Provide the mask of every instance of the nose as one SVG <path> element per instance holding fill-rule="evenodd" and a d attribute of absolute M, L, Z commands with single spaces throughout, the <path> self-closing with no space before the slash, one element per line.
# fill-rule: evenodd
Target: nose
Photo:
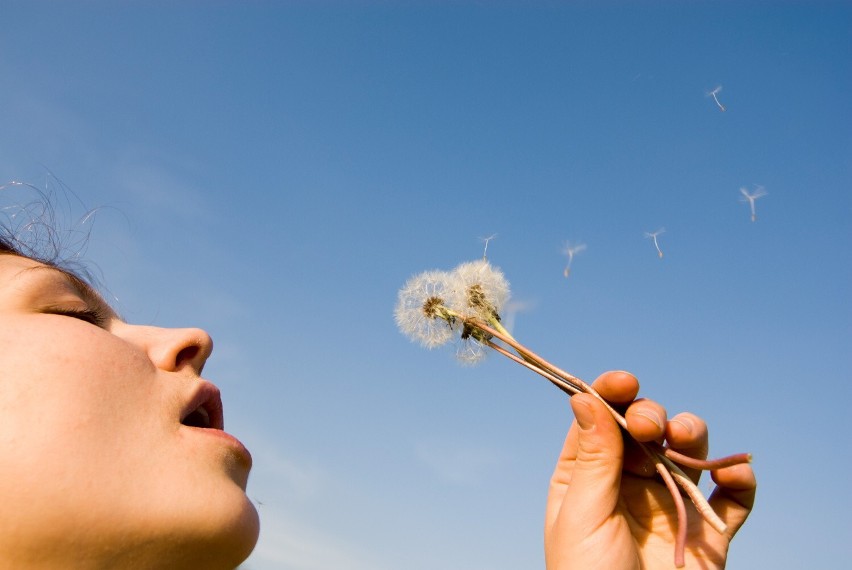
<path fill-rule="evenodd" d="M 198 328 L 187 328 L 173 329 L 153 327 L 143 327 L 143 346 L 152 362 L 159 368 L 166 371 L 178 371 L 188 368 L 199 376 L 206 361 L 212 353 L 213 347 L 212 337 L 205 331 Z"/>

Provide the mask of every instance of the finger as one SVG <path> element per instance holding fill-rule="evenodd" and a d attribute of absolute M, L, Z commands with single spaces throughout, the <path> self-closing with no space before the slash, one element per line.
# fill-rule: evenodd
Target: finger
<path fill-rule="evenodd" d="M 739 464 L 710 472 L 711 476 L 717 486 L 709 498 L 709 503 L 713 509 L 728 526 L 728 534 L 731 539 L 743 524 L 752 510 L 755 500 L 757 484 L 753 470 L 750 464 Z"/>
<path fill-rule="evenodd" d="M 551 527 L 559 511 L 570 483 L 578 447 L 578 427 L 576 421 L 572 422 L 551 479 L 547 500 L 545 521 L 547 529 Z"/>
<path fill-rule="evenodd" d="M 616 405 L 626 405 L 633 401 L 638 393 L 639 389 L 639 383 L 635 376 L 625 371 L 610 371 L 602 374 L 592 384 L 593 388 L 606 400 Z"/>
<path fill-rule="evenodd" d="M 593 388 L 617 409 L 623 410 L 635 400 L 639 390 L 639 382 L 635 376 L 625 371 L 609 371 L 599 376 L 593 383 Z M 625 445 L 623 463 L 625 469 L 638 476 L 651 477 L 655 475 L 656 469 L 644 451 L 630 438 L 626 438 Z M 634 427 L 642 434 L 648 435 L 647 426 L 643 426 L 643 420 L 637 416 L 634 420 Z M 650 439 L 658 439 L 660 435 L 660 429 L 651 428 Z M 655 409 L 654 413 L 659 417 L 659 411 Z M 641 411 L 641 405 L 636 411 Z"/>
<path fill-rule="evenodd" d="M 571 397 L 571 405 L 575 415 L 577 430 L 576 455 L 571 468 L 570 479 L 553 522 L 559 526 L 562 532 L 569 532 L 569 528 L 579 531 L 601 524 L 614 510 L 617 503 L 623 455 L 623 444 L 619 427 L 603 404 L 591 395 L 579 394 Z"/>
<path fill-rule="evenodd" d="M 645 450 L 637 442 L 662 441 L 665 432 L 666 418 L 666 410 L 659 404 L 651 400 L 639 399 L 629 406 L 625 414 L 628 430 L 632 437 L 628 438 L 625 445 L 624 469 L 636 475 L 646 477 L 652 477 L 656 475 L 656 469 L 653 461 Z"/>
<path fill-rule="evenodd" d="M 709 435 L 706 423 L 699 417 L 691 413 L 685 412 L 675 416 L 667 423 L 665 435 L 666 440 L 671 448 L 687 456 L 706 460 L 709 449 Z M 700 470 L 682 467 L 685 473 L 695 482 L 699 480 L 701 474 Z"/>
<path fill-rule="evenodd" d="M 664 436 L 667 419 L 665 408 L 656 402 L 646 399 L 639 399 L 629 406 L 625 414 L 625 418 L 627 422 L 627 428 L 633 438 L 641 442 L 645 442 L 661 440 Z"/>

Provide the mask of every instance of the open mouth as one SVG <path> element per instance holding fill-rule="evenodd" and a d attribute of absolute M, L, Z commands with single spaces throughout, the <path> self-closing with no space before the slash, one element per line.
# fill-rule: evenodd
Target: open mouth
<path fill-rule="evenodd" d="M 203 406 L 191 412 L 181 420 L 182 424 L 190 427 L 211 428 L 210 414 Z"/>
<path fill-rule="evenodd" d="M 180 423 L 188 427 L 224 430 L 223 411 L 219 390 L 213 385 L 203 380 L 195 395 L 185 408 L 181 416 Z"/>

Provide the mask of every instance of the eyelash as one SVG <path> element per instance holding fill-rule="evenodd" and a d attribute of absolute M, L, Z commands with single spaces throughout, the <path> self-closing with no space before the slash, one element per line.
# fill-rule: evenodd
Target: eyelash
<path fill-rule="evenodd" d="M 49 314 L 64 316 L 78 319 L 96 326 L 102 327 L 106 321 L 106 316 L 103 311 L 94 308 L 80 309 L 73 309 L 53 308 L 48 311 Z"/>

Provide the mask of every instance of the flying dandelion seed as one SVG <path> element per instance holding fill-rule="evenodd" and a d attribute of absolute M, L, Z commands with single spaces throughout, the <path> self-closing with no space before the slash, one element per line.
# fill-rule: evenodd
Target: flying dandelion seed
<path fill-rule="evenodd" d="M 726 110 L 725 106 L 721 104 L 718 99 L 717 94 L 722 91 L 722 87 L 723 86 L 719 85 L 707 94 L 707 95 L 712 97 L 720 110 L 724 113 Z"/>
<path fill-rule="evenodd" d="M 480 241 L 484 242 L 483 260 L 487 260 L 487 250 L 489 242 L 497 237 L 496 233 L 490 236 L 486 237 L 479 237 Z"/>
<path fill-rule="evenodd" d="M 756 221 L 755 201 L 759 198 L 768 195 L 763 186 L 755 185 L 755 191 L 751 194 L 745 187 L 741 187 L 740 191 L 743 196 L 740 201 L 748 202 L 750 206 L 751 216 L 751 220 L 752 222 Z"/>
<path fill-rule="evenodd" d="M 396 314 L 397 323 L 404 334 L 430 348 L 446 342 L 445 336 L 457 334 L 457 358 L 462 365 L 472 365 L 482 360 L 488 349 L 507 358 L 540 375 L 568 395 L 588 394 L 604 404 L 614 420 L 628 437 L 627 420 L 619 411 L 608 404 L 592 386 L 545 360 L 516 340 L 501 322 L 500 310 L 508 310 L 509 284 L 499 269 L 491 266 L 485 259 L 461 264 L 451 272 L 425 272 L 410 279 L 399 292 Z M 685 500 L 687 496 L 705 522 L 720 534 L 728 536 L 729 527 L 715 511 L 696 484 L 681 468 L 712 470 L 751 462 L 751 454 L 743 453 L 712 460 L 703 460 L 687 456 L 657 442 L 632 441 L 650 457 L 671 496 L 677 512 L 674 551 L 674 567 L 684 568 L 688 534 Z M 426 320 L 445 323 L 446 327 L 435 330 L 435 324 L 423 324 Z M 663 228 L 647 236 L 656 238 Z"/>
<path fill-rule="evenodd" d="M 658 253 L 659 258 L 663 258 L 663 253 L 659 246 L 657 237 L 661 234 L 665 232 L 665 228 L 661 228 L 654 232 L 645 232 L 645 236 L 652 239 Z"/>
<path fill-rule="evenodd" d="M 563 252 L 568 258 L 568 261 L 563 273 L 565 278 L 569 276 L 571 269 L 571 265 L 575 254 L 585 250 L 587 245 L 583 244 L 578 244 L 573 246 L 569 243 L 566 243 Z"/>

